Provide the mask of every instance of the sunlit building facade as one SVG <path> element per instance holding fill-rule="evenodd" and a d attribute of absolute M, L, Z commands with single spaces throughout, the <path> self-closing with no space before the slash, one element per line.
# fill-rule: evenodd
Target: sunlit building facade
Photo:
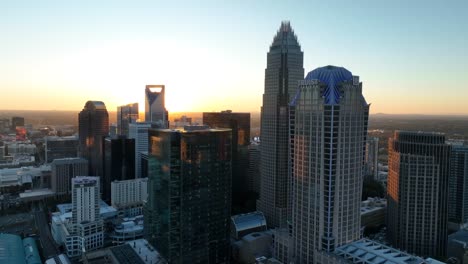
<path fill-rule="evenodd" d="M 129 134 L 129 124 L 137 122 L 139 118 L 139 107 L 138 103 L 131 103 L 133 104 L 129 104 L 117 107 L 117 135 L 123 135 L 128 136 Z"/>
<path fill-rule="evenodd" d="M 303 54 L 297 38 L 289 22 L 282 22 L 281 26 L 273 40 L 270 50 L 267 54 L 267 66 L 265 72 L 265 88 L 263 96 L 263 104 L 261 110 L 261 130 L 260 134 L 261 142 L 260 148 L 261 154 L 261 162 L 260 166 L 261 180 L 260 198 L 257 202 L 257 209 L 263 212 L 266 218 L 269 227 L 287 226 L 288 204 L 290 201 L 290 197 L 288 193 L 288 177 L 289 169 L 288 160 L 289 138 L 288 103 L 296 93 L 298 81 L 304 79 Z"/>
<path fill-rule="evenodd" d="M 104 137 L 108 135 L 109 131 L 109 116 L 104 103 L 100 101 L 88 101 L 83 109 L 79 114 L 79 149 L 81 157 L 86 158 L 89 162 L 89 175 L 94 176 L 103 176 L 103 143 Z"/>
<path fill-rule="evenodd" d="M 447 193 L 448 189 L 449 163 L 451 146 L 445 143 L 445 137 L 442 133 L 422 132 L 396 131 L 389 141 L 389 170 L 387 188 L 387 236 L 392 246 L 411 253 L 423 256 L 444 257 L 446 253 L 447 239 L 448 197 Z"/>
<path fill-rule="evenodd" d="M 364 169 L 364 160 L 368 121 L 369 107 L 362 94 L 362 84 L 357 76 L 353 76 L 351 72 L 341 67 L 328 66 L 312 70 L 300 84 L 296 94 L 292 101 L 290 110 L 291 134 L 292 182 L 291 186 L 292 202 L 292 235 L 294 247 L 293 263 L 321 263 L 319 259 L 321 255 L 334 252 L 338 246 L 351 242 L 360 238 L 361 198 Z"/>
<path fill-rule="evenodd" d="M 210 129 L 204 126 L 191 126 L 183 130 L 149 129 L 150 150 L 149 157 L 148 198 L 145 208 L 144 219 L 146 238 L 170 263 L 229 263 L 229 243 L 230 235 L 229 231 L 231 211 L 231 129 Z"/>

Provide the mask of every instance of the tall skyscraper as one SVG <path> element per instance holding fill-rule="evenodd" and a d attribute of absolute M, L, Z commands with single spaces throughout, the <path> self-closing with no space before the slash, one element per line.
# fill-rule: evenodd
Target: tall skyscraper
<path fill-rule="evenodd" d="M 147 172 L 143 171 L 142 162 L 142 152 L 148 152 L 148 128 L 159 128 L 155 123 L 143 122 L 136 122 L 138 123 L 133 123 L 129 125 L 129 138 L 134 139 L 135 141 L 135 174 L 136 178 L 140 178 L 145 177 L 142 175 L 147 175 Z"/>
<path fill-rule="evenodd" d="M 231 129 L 210 129 L 205 126 L 187 126 L 184 130 L 156 129 L 149 129 L 150 150 L 148 186 L 148 199 L 145 206 L 144 221 L 147 240 L 171 263 L 225 263 L 229 262 L 231 186 Z"/>
<path fill-rule="evenodd" d="M 468 225 L 468 146 L 464 145 L 454 145 L 452 148 L 450 160 L 450 166 L 448 200 L 449 207 L 448 208 L 448 215 L 449 227 L 451 230 L 455 230 L 467 225 Z"/>
<path fill-rule="evenodd" d="M 92 176 L 103 176 L 103 141 L 109 132 L 109 117 L 104 103 L 99 101 L 88 101 L 85 105 L 83 109 L 79 114 L 79 145 L 81 156 L 85 158 L 89 161 L 89 174 Z"/>
<path fill-rule="evenodd" d="M 250 113 L 234 113 L 229 110 L 218 112 L 203 112 L 203 124 L 210 126 L 212 128 L 228 128 L 232 129 L 232 181 L 232 204 L 233 214 L 249 212 L 255 210 L 255 196 L 249 194 L 247 186 L 248 184 L 247 178 L 249 161 L 248 160 L 248 148 L 250 141 Z M 249 208 L 249 199 L 251 199 L 253 208 Z"/>
<path fill-rule="evenodd" d="M 132 103 L 134 104 L 129 104 L 117 107 L 117 135 L 123 135 L 128 136 L 129 134 L 129 124 L 137 122 L 139 118 L 139 108 L 138 103 Z"/>
<path fill-rule="evenodd" d="M 290 199 L 288 192 L 288 178 L 289 168 L 288 163 L 289 159 L 288 155 L 289 143 L 289 123 L 288 104 L 296 92 L 299 80 L 303 80 L 304 76 L 303 61 L 303 53 L 297 39 L 289 22 L 282 22 L 281 26 L 274 38 L 267 56 L 267 67 L 265 71 L 265 90 L 263 96 L 263 105 L 261 109 L 261 143 L 260 147 L 261 153 L 261 182 L 260 197 L 257 203 L 257 209 L 263 212 L 266 218 L 269 227 L 274 227 L 285 226 L 287 221 L 288 204 Z"/>
<path fill-rule="evenodd" d="M 362 84 L 357 76 L 353 76 L 351 72 L 342 67 L 327 66 L 311 71 L 300 84 L 290 108 L 291 135 L 292 181 L 291 189 L 292 199 L 292 236 L 294 243 L 294 263 L 322 263 L 320 259 L 321 253 L 327 254 L 333 252 L 338 246 L 351 242 L 360 238 L 360 213 L 362 186 L 364 170 L 364 160 L 368 121 L 369 107 L 362 94 Z"/>
<path fill-rule="evenodd" d="M 102 197 L 106 202 L 110 203 L 111 199 L 111 182 L 135 179 L 135 140 L 126 138 L 125 136 L 121 136 L 118 138 L 114 138 L 106 137 L 104 143 L 104 174 L 102 182 L 103 185 L 102 190 L 103 190 Z"/>
<path fill-rule="evenodd" d="M 379 138 L 375 137 L 369 137 L 367 140 L 366 144 L 365 153 L 365 174 L 364 176 L 372 177 L 374 180 L 378 180 L 378 162 L 379 142 Z"/>
<path fill-rule="evenodd" d="M 447 218 L 448 214 L 447 205 L 448 178 L 449 172 L 449 162 L 451 147 L 445 143 L 445 136 L 441 133 L 396 131 L 389 141 L 389 168 L 387 188 L 387 236 L 393 246 L 417 255 L 441 257 L 445 256 L 447 243 Z"/>
<path fill-rule="evenodd" d="M 62 159 L 54 159 L 51 165 L 51 173 L 52 171 L 51 180 L 51 186 L 53 191 L 59 196 L 64 195 L 71 195 L 71 179 L 75 177 L 80 176 L 88 175 L 88 160 L 81 158 L 64 158 Z"/>
<path fill-rule="evenodd" d="M 168 113 L 165 107 L 165 85 L 146 85 L 145 92 L 145 122 L 151 122 L 157 123 L 161 126 L 159 127 L 168 128 L 169 126 Z"/>

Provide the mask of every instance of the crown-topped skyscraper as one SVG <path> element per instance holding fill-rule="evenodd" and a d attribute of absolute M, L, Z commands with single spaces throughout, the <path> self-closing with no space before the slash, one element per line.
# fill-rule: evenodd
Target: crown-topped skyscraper
<path fill-rule="evenodd" d="M 265 88 L 263 96 L 263 105 L 261 109 L 261 143 L 260 147 L 261 151 L 261 182 L 260 197 L 257 203 L 257 209 L 263 212 L 267 219 L 267 223 L 269 227 L 274 227 L 285 226 L 287 222 L 287 215 L 289 199 L 288 188 L 288 176 L 289 170 L 288 159 L 289 134 L 288 103 L 296 92 L 298 85 L 298 81 L 304 79 L 303 54 L 297 38 L 289 22 L 282 22 L 281 26 L 273 40 L 270 50 L 267 54 L 267 67 L 265 71 Z"/>

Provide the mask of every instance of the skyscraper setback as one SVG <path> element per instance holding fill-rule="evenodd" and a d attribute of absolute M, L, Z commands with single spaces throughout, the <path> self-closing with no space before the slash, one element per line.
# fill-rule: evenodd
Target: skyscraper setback
<path fill-rule="evenodd" d="M 359 82 L 359 78 L 344 68 L 332 66 L 328 66 L 312 70 L 300 84 L 290 108 L 292 169 L 292 236 L 294 243 L 294 263 L 324 263 L 321 257 L 333 252 L 337 247 L 360 238 L 360 215 L 361 197 L 364 168 L 364 158 L 368 121 L 369 107 L 362 94 L 362 83 Z"/>
<path fill-rule="evenodd" d="M 298 81 L 304 79 L 303 58 L 303 53 L 299 44 L 296 36 L 289 22 L 282 22 L 281 26 L 274 38 L 267 56 L 267 67 L 265 71 L 265 88 L 263 96 L 263 105 L 261 109 L 261 142 L 260 146 L 261 154 L 261 162 L 260 166 L 261 180 L 260 198 L 257 202 L 257 209 L 264 213 L 269 227 L 286 226 L 287 218 L 288 204 L 290 200 L 288 192 L 288 180 L 289 168 L 288 164 L 289 158 L 288 154 L 289 144 L 289 124 L 288 103 L 296 93 Z"/>
<path fill-rule="evenodd" d="M 449 167 L 450 145 L 445 143 L 445 136 L 441 133 L 397 131 L 389 141 L 389 170 L 387 188 L 388 205 L 387 210 L 387 230 L 389 240 L 393 246 L 415 254 L 426 256 L 445 256 L 447 241 L 447 198 Z"/>
<path fill-rule="evenodd" d="M 104 137 L 108 135 L 109 131 L 109 117 L 104 103 L 100 101 L 88 101 L 83 109 L 79 114 L 79 147 L 80 155 L 89 161 L 89 174 L 92 176 L 103 176 L 103 143 Z"/>

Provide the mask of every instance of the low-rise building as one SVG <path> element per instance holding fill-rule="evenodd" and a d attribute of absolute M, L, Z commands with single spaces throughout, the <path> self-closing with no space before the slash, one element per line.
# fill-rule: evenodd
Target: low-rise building
<path fill-rule="evenodd" d="M 365 201 L 361 201 L 361 227 L 371 226 L 375 226 L 376 227 L 385 224 L 385 216 L 386 208 L 387 204 L 386 199 L 375 197 L 377 198 L 369 198 Z"/>
<path fill-rule="evenodd" d="M 266 231 L 267 227 L 266 220 L 262 212 L 258 211 L 249 213 L 236 215 L 231 217 L 231 238 L 238 240 L 242 239 L 246 235 L 255 232 Z"/>

